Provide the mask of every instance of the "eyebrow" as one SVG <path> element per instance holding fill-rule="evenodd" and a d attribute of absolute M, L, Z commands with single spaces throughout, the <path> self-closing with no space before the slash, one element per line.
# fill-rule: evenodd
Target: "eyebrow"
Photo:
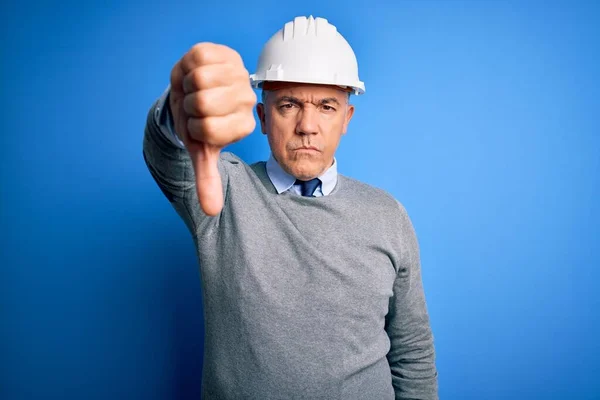
<path fill-rule="evenodd" d="M 288 102 L 293 103 L 297 105 L 300 105 L 304 102 L 302 101 L 296 97 L 292 96 L 280 96 L 276 101 L 277 105 L 278 104 L 282 102 Z M 323 104 L 334 103 L 340 106 L 340 102 L 334 97 L 327 97 L 320 100 L 318 104 L 325 105 Z"/>

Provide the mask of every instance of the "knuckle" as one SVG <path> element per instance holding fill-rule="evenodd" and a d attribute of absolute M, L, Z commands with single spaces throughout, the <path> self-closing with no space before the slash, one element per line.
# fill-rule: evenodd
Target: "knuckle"
<path fill-rule="evenodd" d="M 254 91 L 250 88 L 248 88 L 244 87 L 243 91 L 240 91 L 239 101 L 239 105 L 244 108 L 251 108 L 255 105 L 257 101 L 257 97 Z"/>
<path fill-rule="evenodd" d="M 252 106 L 254 106 L 256 103 L 258 99 L 256 94 L 253 90 L 249 90 L 248 103 Z"/>
<path fill-rule="evenodd" d="M 195 108 L 195 101 L 194 96 L 193 94 L 189 94 L 184 97 L 183 102 L 183 108 L 186 114 L 189 115 L 196 115 Z"/>
<path fill-rule="evenodd" d="M 187 92 L 190 93 L 194 92 L 200 89 L 200 84 L 197 72 L 198 68 L 194 69 L 188 73 L 184 79 L 184 86 Z"/>
<path fill-rule="evenodd" d="M 232 71 L 232 75 L 233 79 L 235 79 L 236 83 L 242 86 L 248 85 L 249 87 L 249 75 L 248 71 L 244 68 L 236 68 L 234 69 L 236 70 Z"/>
<path fill-rule="evenodd" d="M 238 52 L 228 46 L 207 42 L 201 42 L 193 45 L 188 51 L 184 57 L 186 66 L 191 69 L 195 66 L 224 62 L 244 68 L 242 57 Z"/>
<path fill-rule="evenodd" d="M 240 81 L 249 82 L 249 78 L 250 74 L 248 70 L 244 67 L 241 67 L 238 72 L 239 72 L 238 76 L 239 76 Z"/>
<path fill-rule="evenodd" d="M 205 89 L 210 88 L 213 80 L 213 76 L 207 68 L 201 67 L 196 67 L 185 76 L 184 81 L 184 88 L 187 93 L 191 93 Z"/>
<path fill-rule="evenodd" d="M 198 42 L 200 43 L 196 43 L 191 47 L 190 52 L 191 53 L 197 55 L 201 55 L 206 51 L 209 46 L 208 47 L 208 43 L 202 42 Z"/>
<path fill-rule="evenodd" d="M 205 114 L 209 112 L 209 108 L 211 103 L 210 94 L 205 91 L 200 91 L 196 93 L 195 94 L 196 108 L 200 114 Z"/>
<path fill-rule="evenodd" d="M 236 79 L 238 75 L 236 69 L 234 65 L 228 62 L 218 67 L 223 74 L 224 74 L 230 79 L 236 80 L 234 79 Z"/>
<path fill-rule="evenodd" d="M 220 53 L 225 61 L 230 62 L 231 64 L 238 65 L 242 65 L 243 67 L 243 64 L 241 56 L 237 51 L 230 47 L 224 45 L 220 45 L 219 48 Z"/>
<path fill-rule="evenodd" d="M 214 118 L 207 117 L 200 120 L 200 127 L 204 140 L 211 142 L 213 141 L 217 134 L 217 125 Z"/>
<path fill-rule="evenodd" d="M 198 141 L 206 143 L 212 144 L 216 142 L 219 134 L 215 123 L 213 118 L 208 118 L 204 117 L 202 118 L 190 118 L 188 121 L 188 131 L 191 137 Z"/>
<path fill-rule="evenodd" d="M 237 120 L 235 126 L 236 137 L 240 138 L 246 136 L 254 130 L 255 126 L 255 121 L 253 116 L 246 113 L 240 113 L 236 119 Z"/>
<path fill-rule="evenodd" d="M 206 68 L 196 68 L 198 69 L 194 70 L 193 79 L 195 85 L 198 89 L 207 88 L 211 83 L 211 76 L 209 72 Z"/>
<path fill-rule="evenodd" d="M 191 116 L 197 116 L 201 115 L 202 111 L 201 107 L 199 105 L 198 96 L 198 92 L 194 92 L 189 94 L 185 96 L 183 105 L 186 113 Z"/>
<path fill-rule="evenodd" d="M 195 43 L 189 51 L 187 55 L 189 60 L 188 63 L 189 68 L 192 69 L 193 67 L 202 65 L 206 63 L 209 59 L 211 54 L 211 50 L 210 46 L 206 43 Z"/>
<path fill-rule="evenodd" d="M 190 51 L 198 51 L 206 47 L 206 43 L 201 42 L 197 42 L 199 43 L 195 43 L 191 48 Z"/>
<path fill-rule="evenodd" d="M 235 62 L 243 67 L 243 61 L 241 55 L 236 51 L 232 49 L 228 49 L 230 50 L 230 56 L 232 61 L 236 61 Z"/>
<path fill-rule="evenodd" d="M 253 116 L 252 116 L 245 119 L 245 131 L 246 133 L 250 133 L 253 132 L 256 126 L 256 122 Z"/>

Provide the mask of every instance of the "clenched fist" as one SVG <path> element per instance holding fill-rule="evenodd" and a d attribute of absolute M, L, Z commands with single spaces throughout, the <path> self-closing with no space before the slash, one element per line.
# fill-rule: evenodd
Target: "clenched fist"
<path fill-rule="evenodd" d="M 220 152 L 222 148 L 243 138 L 253 132 L 256 124 L 253 113 L 257 98 L 250 84 L 249 75 L 239 54 L 229 47 L 211 43 L 201 43 L 193 46 L 174 66 L 171 73 L 171 84 L 170 105 L 176 131 L 188 150 L 195 170 L 198 198 L 204 213 L 211 216 L 217 215 L 221 211 L 223 204 L 223 191 L 217 164 Z"/>

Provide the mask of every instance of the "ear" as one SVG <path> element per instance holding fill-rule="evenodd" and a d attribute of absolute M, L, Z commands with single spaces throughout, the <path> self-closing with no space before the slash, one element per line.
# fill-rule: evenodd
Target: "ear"
<path fill-rule="evenodd" d="M 266 135 L 266 122 L 265 105 L 262 103 L 257 103 L 256 108 L 257 114 L 259 118 L 261 126 L 261 132 Z"/>
<path fill-rule="evenodd" d="M 353 105 L 349 105 L 348 104 L 346 113 L 342 131 L 342 135 L 346 134 L 349 123 L 354 113 L 355 108 L 354 107 Z"/>

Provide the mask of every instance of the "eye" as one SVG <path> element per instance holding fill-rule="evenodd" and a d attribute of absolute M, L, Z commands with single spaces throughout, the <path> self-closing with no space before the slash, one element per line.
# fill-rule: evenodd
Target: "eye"
<path fill-rule="evenodd" d="M 333 107 L 329 105 L 322 105 L 321 107 L 324 111 L 331 112 L 335 111 L 337 110 Z"/>
<path fill-rule="evenodd" d="M 292 103 L 287 103 L 280 105 L 280 107 L 279 108 L 283 110 L 287 109 L 291 109 L 295 107 L 296 106 Z"/>

